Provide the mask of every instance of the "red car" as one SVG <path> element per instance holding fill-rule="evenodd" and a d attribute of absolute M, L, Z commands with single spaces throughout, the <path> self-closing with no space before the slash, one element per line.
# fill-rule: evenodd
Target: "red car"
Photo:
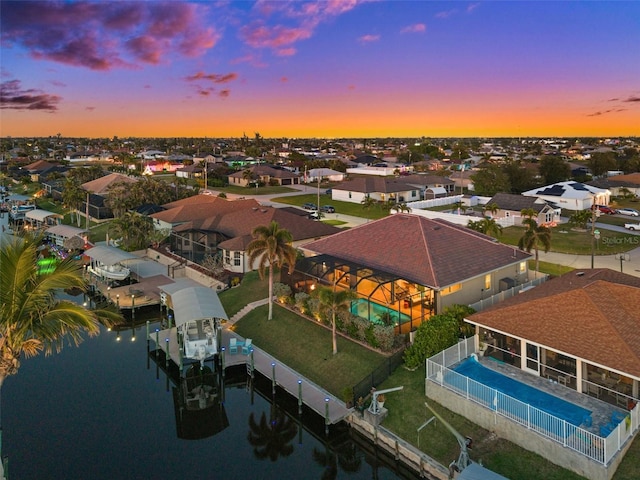
<path fill-rule="evenodd" d="M 596 208 L 603 214 L 609 214 L 611 215 L 616 214 L 616 210 L 607 206 L 599 205 L 595 205 L 594 208 Z"/>

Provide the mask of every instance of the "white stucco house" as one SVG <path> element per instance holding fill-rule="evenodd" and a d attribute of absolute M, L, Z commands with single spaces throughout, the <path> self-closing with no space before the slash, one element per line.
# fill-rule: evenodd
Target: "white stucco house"
<path fill-rule="evenodd" d="M 573 181 L 565 181 L 533 189 L 522 193 L 523 196 L 537 197 L 551 204 L 556 207 L 574 211 L 590 209 L 594 205 L 609 205 L 611 197 L 611 191 Z"/>

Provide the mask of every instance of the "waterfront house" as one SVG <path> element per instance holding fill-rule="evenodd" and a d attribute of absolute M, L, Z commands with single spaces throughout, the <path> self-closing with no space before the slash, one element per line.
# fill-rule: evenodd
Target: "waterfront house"
<path fill-rule="evenodd" d="M 516 248 L 498 243 L 492 238 L 469 229 L 440 219 L 432 219 L 410 214 L 395 214 L 304 245 L 302 249 L 306 258 L 297 262 L 296 271 L 287 280 L 293 290 L 311 292 L 318 284 L 333 285 L 342 289 L 350 289 L 357 293 L 356 309 L 358 314 L 371 320 L 388 313 L 397 320 L 400 331 L 412 330 L 434 313 L 442 313 L 448 305 L 473 303 L 528 280 L 527 260 L 531 255 Z"/>
<path fill-rule="evenodd" d="M 624 408 L 632 406 L 640 397 L 640 278 L 607 269 L 594 269 L 570 272 L 469 317 L 465 320 L 476 327 L 481 341 L 488 349 L 485 354 L 517 366 L 526 372 L 552 379 L 580 392 L 595 396 Z"/>
<path fill-rule="evenodd" d="M 573 181 L 565 181 L 533 189 L 522 193 L 523 196 L 537 197 L 549 203 L 555 207 L 575 211 L 589 209 L 594 205 L 609 205 L 612 191 Z"/>
<path fill-rule="evenodd" d="M 560 222 L 561 209 L 549 205 L 545 200 L 535 197 L 527 197 L 522 195 L 503 193 L 498 193 L 487 202 L 487 206 L 494 205 L 497 207 L 496 213 L 487 211 L 485 215 L 489 215 L 493 218 L 502 226 L 522 225 L 522 221 L 527 218 L 522 216 L 522 210 L 533 210 L 536 214 L 535 221 L 541 225 L 553 225 Z"/>

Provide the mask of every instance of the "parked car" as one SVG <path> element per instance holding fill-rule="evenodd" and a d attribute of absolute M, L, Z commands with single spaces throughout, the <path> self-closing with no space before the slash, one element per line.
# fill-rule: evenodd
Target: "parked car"
<path fill-rule="evenodd" d="M 307 217 L 308 218 L 312 220 L 320 220 L 322 216 L 322 214 L 317 211 L 313 211 L 309 213 Z"/>
<path fill-rule="evenodd" d="M 608 214 L 612 215 L 616 213 L 616 210 L 610 207 L 602 205 L 595 205 L 594 208 L 595 210 L 596 208 L 603 214 Z"/>
<path fill-rule="evenodd" d="M 633 216 L 637 217 L 640 216 L 640 212 L 639 211 L 632 208 L 622 208 L 617 210 L 617 213 L 620 214 L 629 216 Z"/>
<path fill-rule="evenodd" d="M 321 206 L 320 210 L 325 213 L 335 213 L 335 209 L 333 206 L 329 205 L 325 205 Z"/>
<path fill-rule="evenodd" d="M 634 231 L 640 231 L 640 223 L 625 223 L 624 227 L 627 229 Z"/>
<path fill-rule="evenodd" d="M 302 206 L 303 209 L 308 210 L 317 210 L 317 206 L 313 203 L 304 203 Z"/>

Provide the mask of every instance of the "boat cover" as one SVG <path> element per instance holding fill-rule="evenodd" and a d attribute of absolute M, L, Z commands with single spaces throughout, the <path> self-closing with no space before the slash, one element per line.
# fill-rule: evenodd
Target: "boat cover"
<path fill-rule="evenodd" d="M 131 253 L 121 250 L 117 248 L 104 245 L 99 245 L 85 251 L 85 255 L 107 266 L 108 266 L 127 261 L 135 260 L 139 260 L 139 257 Z"/>
<path fill-rule="evenodd" d="M 175 317 L 176 327 L 191 321 L 210 318 L 229 319 L 215 291 L 206 287 L 190 287 L 177 291 L 171 295 Z"/>

